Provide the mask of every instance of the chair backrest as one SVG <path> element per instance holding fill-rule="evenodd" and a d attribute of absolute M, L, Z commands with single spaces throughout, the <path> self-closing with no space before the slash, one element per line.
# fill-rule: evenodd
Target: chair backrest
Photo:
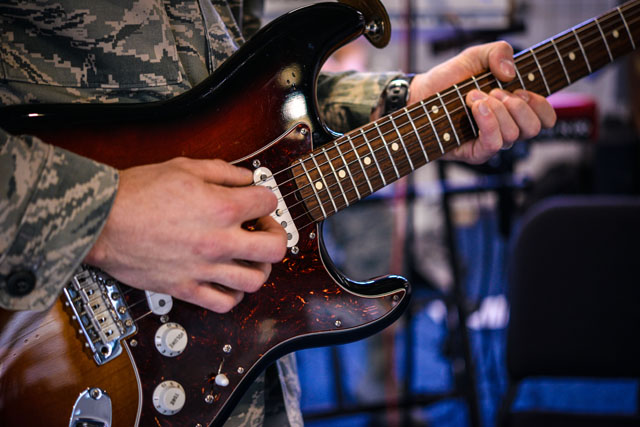
<path fill-rule="evenodd" d="M 640 197 L 568 196 L 549 199 L 532 208 L 524 219 L 515 240 L 509 263 L 509 295 L 511 311 L 507 337 L 507 370 L 511 379 L 516 381 L 525 377 L 542 376 L 640 377 Z"/>

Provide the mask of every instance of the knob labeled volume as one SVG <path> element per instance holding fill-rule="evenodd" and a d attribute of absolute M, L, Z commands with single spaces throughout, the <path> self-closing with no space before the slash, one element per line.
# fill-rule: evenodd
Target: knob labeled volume
<path fill-rule="evenodd" d="M 174 415 L 182 409 L 185 403 L 186 397 L 184 389 L 178 382 L 169 380 L 161 383 L 154 389 L 152 397 L 153 404 L 157 411 L 164 415 Z"/>

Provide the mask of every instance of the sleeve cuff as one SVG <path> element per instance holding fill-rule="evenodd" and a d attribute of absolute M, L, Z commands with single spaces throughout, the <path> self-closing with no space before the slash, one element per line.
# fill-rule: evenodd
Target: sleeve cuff
<path fill-rule="evenodd" d="M 8 203 L 7 214 L 0 218 L 0 234 L 2 254 L 0 258 L 0 307 L 16 310 L 42 310 L 52 305 L 66 283 L 94 244 L 106 221 L 117 190 L 118 174 L 115 169 L 42 142 L 35 138 L 9 136 L 0 155 L 0 163 L 6 168 L 0 175 L 0 189 L 14 188 Z M 35 287 L 23 295 L 17 295 L 9 286 L 10 279 L 17 274 L 28 274 L 35 278 Z"/>

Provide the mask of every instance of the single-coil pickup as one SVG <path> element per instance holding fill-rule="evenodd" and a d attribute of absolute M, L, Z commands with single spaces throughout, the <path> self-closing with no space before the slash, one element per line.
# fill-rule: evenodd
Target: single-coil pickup
<path fill-rule="evenodd" d="M 278 204 L 276 210 L 271 215 L 285 230 L 287 234 L 287 247 L 292 247 L 297 244 L 299 238 L 299 234 L 286 204 L 271 171 L 268 168 L 260 167 L 254 170 L 254 183 L 271 189 L 277 198 Z"/>

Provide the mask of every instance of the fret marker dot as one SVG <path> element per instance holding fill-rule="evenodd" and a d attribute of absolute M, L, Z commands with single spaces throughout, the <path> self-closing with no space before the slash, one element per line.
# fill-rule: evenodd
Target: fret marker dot
<path fill-rule="evenodd" d="M 315 187 L 317 190 L 321 190 L 323 187 L 323 186 L 322 182 L 317 182 L 315 183 Z"/>
<path fill-rule="evenodd" d="M 396 143 L 392 143 L 391 147 L 393 151 L 398 151 L 399 149 L 399 145 Z"/>
<path fill-rule="evenodd" d="M 612 33 L 613 37 L 617 39 L 617 37 L 618 39 L 620 35 L 618 30 L 614 30 Z"/>
<path fill-rule="evenodd" d="M 446 142 L 450 141 L 451 137 L 449 133 L 445 133 L 443 136 L 443 138 Z"/>
<path fill-rule="evenodd" d="M 574 61 L 576 58 L 576 56 L 574 52 L 570 52 L 568 56 L 571 61 Z"/>
<path fill-rule="evenodd" d="M 338 173 L 338 176 L 341 178 L 345 178 L 346 176 L 346 172 L 344 170 L 340 170 Z"/>
<path fill-rule="evenodd" d="M 529 73 L 528 76 L 528 80 L 532 82 L 535 80 L 535 75 L 533 73 Z"/>
<path fill-rule="evenodd" d="M 371 162 L 370 156 L 369 158 L 368 156 L 363 159 L 365 165 L 370 165 L 372 161 Z"/>
<path fill-rule="evenodd" d="M 434 105 L 431 110 L 432 110 L 433 115 L 434 114 L 437 114 L 439 112 L 439 108 L 438 107 Z"/>

